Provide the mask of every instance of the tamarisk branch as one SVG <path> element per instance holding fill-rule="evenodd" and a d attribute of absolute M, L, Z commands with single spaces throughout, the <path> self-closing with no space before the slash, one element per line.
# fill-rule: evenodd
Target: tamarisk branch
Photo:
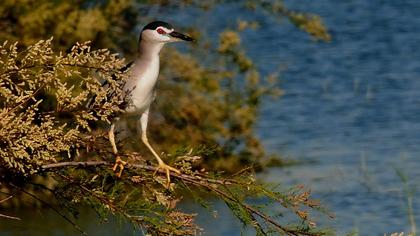
<path fill-rule="evenodd" d="M 193 174 L 179 174 L 171 171 L 171 177 L 178 180 L 188 186 L 194 186 L 208 191 L 217 196 L 224 201 L 230 206 L 234 205 L 244 211 L 253 222 L 258 232 L 262 232 L 264 236 L 266 232 L 261 222 L 271 225 L 277 231 L 282 232 L 288 235 L 324 235 L 320 233 L 311 233 L 308 229 L 300 228 L 290 228 L 283 225 L 273 218 L 254 207 L 246 203 L 245 198 L 241 197 L 229 190 L 231 188 L 241 188 L 246 191 L 246 189 L 252 188 L 253 182 L 245 182 L 234 179 L 220 179 L 211 177 L 207 174 L 196 172 L 191 173 Z M 39 171 L 39 173 L 53 172 L 61 169 L 74 167 L 79 168 L 100 167 L 111 168 L 114 163 L 103 161 L 87 161 L 81 162 L 71 161 L 69 162 L 62 162 L 43 165 Z M 144 171 L 152 173 L 160 172 L 162 174 L 166 174 L 153 165 L 128 163 L 125 168 L 132 172 L 136 173 L 140 171 Z M 82 184 L 79 187 L 86 192 L 91 193 L 87 187 Z M 277 199 L 284 207 L 288 205 L 284 199 Z M 132 216 L 128 214 L 124 215 L 137 220 L 140 216 Z M 119 211 L 113 203 L 110 208 Z M 62 177 L 70 181 L 70 177 L 62 176 Z M 112 204 L 107 200 L 106 200 L 107 204 Z"/>

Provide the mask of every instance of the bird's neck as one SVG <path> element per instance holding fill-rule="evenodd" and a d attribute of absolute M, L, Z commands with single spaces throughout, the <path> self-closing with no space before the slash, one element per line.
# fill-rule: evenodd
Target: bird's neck
<path fill-rule="evenodd" d="M 146 60 L 159 60 L 159 54 L 161 50 L 164 45 L 164 43 L 153 43 L 141 40 L 139 44 L 138 55 L 139 59 Z"/>

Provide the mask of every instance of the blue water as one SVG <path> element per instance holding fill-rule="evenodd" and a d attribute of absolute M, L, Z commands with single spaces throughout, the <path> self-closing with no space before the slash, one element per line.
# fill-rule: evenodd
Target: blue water
<path fill-rule="evenodd" d="M 406 208 L 406 195 L 403 190 L 404 186 L 396 173 L 395 168 L 400 168 L 409 179 L 410 188 L 415 189 L 420 179 L 420 163 L 418 159 L 420 150 L 420 1 L 410 0 L 397 1 L 385 0 L 284 0 L 289 9 L 313 12 L 321 16 L 332 34 L 332 41 L 328 43 L 317 42 L 284 20 L 280 21 L 260 13 L 254 14 L 246 11 L 237 4 L 224 5 L 204 14 L 166 14 L 166 18 L 175 24 L 194 20 L 196 27 L 206 27 L 210 39 L 216 39 L 217 32 L 227 27 L 234 27 L 238 18 L 261 21 L 260 28 L 254 31 L 250 30 L 243 32 L 243 43 L 250 55 L 264 74 L 281 71 L 281 81 L 279 85 L 286 93 L 279 99 L 266 101 L 256 130 L 269 151 L 294 160 L 310 161 L 305 164 L 281 169 L 272 169 L 260 175 L 263 180 L 287 185 L 303 183 L 335 215 L 335 219 L 318 218 L 319 225 L 334 227 L 340 236 L 355 230 L 362 235 L 381 235 L 410 230 Z M 222 203 L 215 202 L 213 208 L 218 211 L 218 218 L 213 219 L 210 213 L 201 210 L 198 222 L 205 230 L 205 235 L 240 235 L 241 227 Z M 418 194 L 414 193 L 414 215 L 420 225 L 420 204 Z M 198 211 L 198 207 L 187 205 L 186 209 L 192 212 Z M 101 229 L 115 229 L 112 225 L 101 225 Z M 152 14 L 161 17 L 163 13 L 158 10 Z M 95 234 L 92 228 L 91 235 Z"/>
<path fill-rule="evenodd" d="M 410 230 L 406 206 L 407 195 L 403 190 L 404 185 L 396 173 L 396 169 L 401 169 L 409 179 L 409 188 L 415 190 L 420 179 L 420 163 L 418 159 L 420 152 L 420 58 L 420 1 L 350 0 L 346 1 L 326 0 L 287 0 L 286 4 L 290 9 L 314 12 L 321 16 L 333 35 L 330 43 L 316 42 L 286 21 L 280 21 L 260 15 L 245 14 L 242 8 L 232 5 L 217 8 L 212 14 L 212 20 L 224 15 L 223 20 L 217 20 L 211 30 L 216 30 L 223 25 L 233 26 L 237 18 L 262 20 L 258 31 L 245 31 L 243 41 L 250 56 L 257 62 L 260 69 L 265 73 L 281 71 L 281 81 L 279 85 L 286 93 L 278 100 L 265 102 L 257 129 L 268 150 L 285 158 L 310 161 L 306 164 L 283 169 L 273 169 L 260 176 L 267 181 L 286 185 L 303 183 L 335 216 L 334 220 L 319 218 L 319 225 L 334 227 L 340 236 L 353 231 L 366 235 L 381 235 Z M 210 235 L 239 235 L 238 228 L 232 229 L 234 225 L 211 223 L 207 229 Z M 414 212 L 418 224 L 420 219 L 420 205 L 418 195 L 414 193 Z"/>
<path fill-rule="evenodd" d="M 250 43 L 250 51 L 252 56 L 260 59 L 265 70 L 275 68 L 276 64 L 285 65 L 281 86 L 286 94 L 278 101 L 268 103 L 264 108 L 258 131 L 269 150 L 294 159 L 316 161 L 306 165 L 271 171 L 265 179 L 287 183 L 304 183 L 336 216 L 335 220 L 321 223 L 335 227 L 340 234 L 356 230 L 363 235 L 382 235 L 386 233 L 409 231 L 403 186 L 394 169 L 399 168 L 410 178 L 409 183 L 413 189 L 420 179 L 420 163 L 418 159 L 420 148 L 420 53 L 419 47 L 420 39 L 419 1 L 365 1 L 361 0 L 345 1 L 324 0 L 323 1 L 285 1 L 290 8 L 314 12 L 321 16 L 330 29 L 333 39 L 331 43 L 315 43 L 291 27 L 279 27 L 269 20 L 260 32 L 264 40 L 259 45 Z M 414 211 L 416 218 L 420 219 L 420 203 L 414 194 Z M 267 55 L 274 48 L 278 48 L 278 53 Z"/>

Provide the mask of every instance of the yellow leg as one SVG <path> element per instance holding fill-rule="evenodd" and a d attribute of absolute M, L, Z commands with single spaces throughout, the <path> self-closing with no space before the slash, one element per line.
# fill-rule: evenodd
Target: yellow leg
<path fill-rule="evenodd" d="M 117 155 L 118 152 L 115 141 L 115 137 L 114 133 L 115 125 L 116 124 L 112 123 L 109 131 L 108 132 L 108 137 L 112 147 L 113 151 L 113 153 Z"/>
<path fill-rule="evenodd" d="M 169 187 L 171 182 L 170 181 L 170 171 L 172 171 L 178 174 L 182 174 L 181 173 L 179 170 L 164 163 L 163 161 L 155 151 L 149 143 L 146 135 L 142 135 L 142 140 L 143 142 L 148 148 L 152 153 L 157 160 L 158 162 L 158 166 L 155 172 L 155 174 L 160 170 L 161 170 L 165 171 L 167 179 L 167 187 Z"/>
<path fill-rule="evenodd" d="M 142 131 L 142 140 L 143 142 L 151 152 L 157 160 L 158 162 L 158 167 L 155 173 L 160 170 L 164 170 L 166 174 L 168 187 L 170 186 L 170 171 L 172 171 L 178 174 L 182 174 L 179 170 L 164 163 L 162 159 L 160 157 L 152 147 L 148 141 L 146 129 L 147 129 L 148 117 L 148 109 L 141 115 L 140 122 L 140 123 Z"/>
<path fill-rule="evenodd" d="M 111 144 L 113 151 L 113 152 L 116 156 L 116 161 L 113 167 L 113 171 L 116 172 L 119 167 L 119 171 L 116 174 L 117 177 L 120 178 L 125 164 L 127 164 L 127 162 L 123 161 L 118 155 L 118 151 L 115 142 L 115 136 L 114 134 L 115 124 L 113 123 L 110 128 L 109 132 L 108 133 L 109 140 Z"/>
<path fill-rule="evenodd" d="M 124 165 L 128 164 L 126 163 L 128 162 L 123 161 L 119 156 L 116 157 L 116 161 L 113 167 L 113 171 L 116 172 L 119 167 L 119 171 L 116 174 L 117 177 L 120 178 L 122 174 L 124 168 Z"/>

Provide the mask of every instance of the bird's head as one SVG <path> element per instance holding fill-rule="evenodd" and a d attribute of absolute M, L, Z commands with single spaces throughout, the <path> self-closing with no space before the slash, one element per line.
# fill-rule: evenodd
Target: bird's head
<path fill-rule="evenodd" d="M 182 41 L 193 41 L 193 38 L 190 37 L 186 35 L 175 31 L 172 26 L 168 23 L 161 21 L 155 21 L 146 25 L 143 29 L 141 33 L 140 38 L 143 42 L 144 41 L 156 43 L 164 43 Z"/>

